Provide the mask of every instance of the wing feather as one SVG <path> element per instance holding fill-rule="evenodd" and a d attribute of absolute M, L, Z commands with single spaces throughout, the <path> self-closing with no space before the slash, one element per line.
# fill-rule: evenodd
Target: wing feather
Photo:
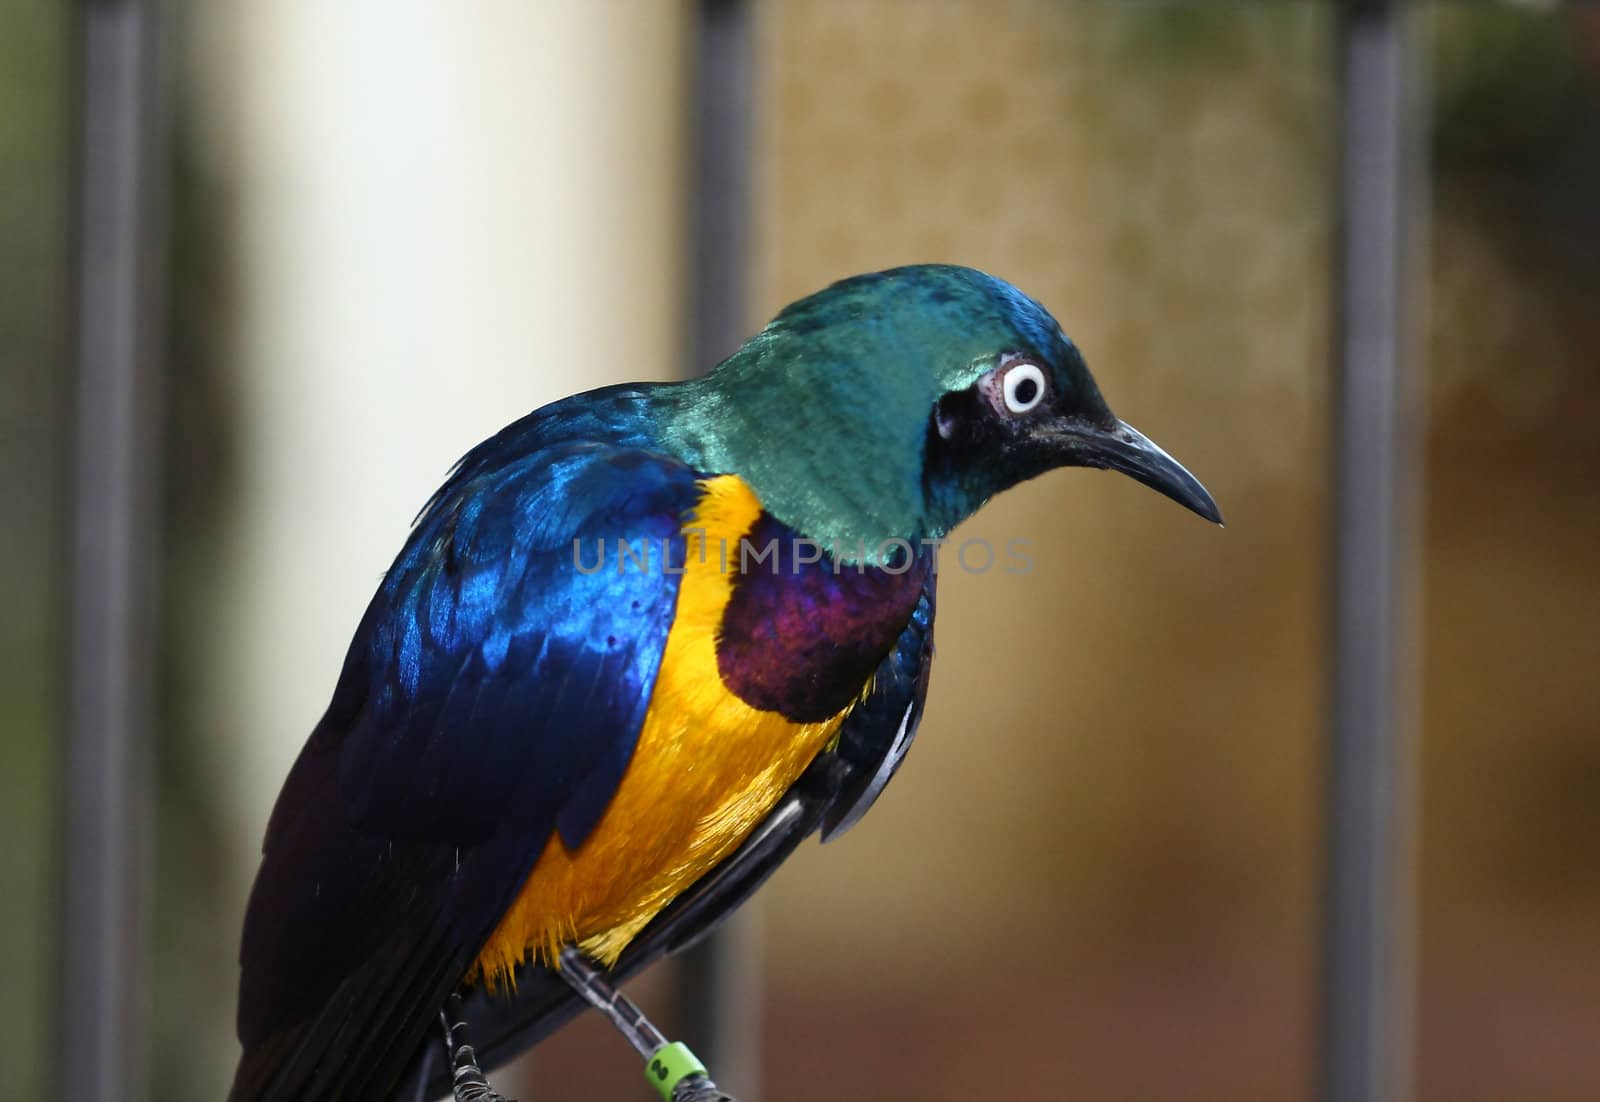
<path fill-rule="evenodd" d="M 386 1097 L 421 1047 L 447 994 L 460 982 L 557 825 L 575 845 L 602 811 L 633 750 L 675 608 L 677 576 L 663 571 L 581 572 L 574 566 L 573 541 L 632 539 L 672 546 L 698 494 L 694 472 L 672 458 L 636 448 L 585 442 L 556 444 L 504 457 L 475 453 L 427 508 L 358 628 L 330 707 L 296 763 L 274 811 L 245 925 L 238 1027 L 245 1049 L 230 1100 Z"/>

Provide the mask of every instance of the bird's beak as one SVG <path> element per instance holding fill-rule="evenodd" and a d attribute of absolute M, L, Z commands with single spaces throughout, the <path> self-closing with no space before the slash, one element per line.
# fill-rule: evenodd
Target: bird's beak
<path fill-rule="evenodd" d="M 1222 524 L 1221 512 L 1205 487 L 1176 460 L 1138 430 L 1118 419 L 1108 428 L 1078 424 L 1061 435 L 1069 437 L 1073 464 L 1119 471 L 1154 489 L 1211 522 Z"/>

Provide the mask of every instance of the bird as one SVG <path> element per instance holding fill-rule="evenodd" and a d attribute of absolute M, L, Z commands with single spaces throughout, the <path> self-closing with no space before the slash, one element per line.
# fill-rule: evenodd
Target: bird
<path fill-rule="evenodd" d="M 502 1062 L 583 1008 L 580 980 L 615 981 L 704 935 L 812 833 L 830 840 L 860 820 L 901 765 L 919 724 L 932 666 L 938 544 L 996 493 L 1060 467 L 1117 470 L 1220 525 L 1213 497 L 1179 462 L 1111 412 L 1075 343 L 1042 305 L 999 277 L 958 265 L 916 265 L 849 277 L 791 304 L 712 371 L 686 380 L 606 386 L 540 407 L 468 451 L 425 505 L 356 627 L 328 706 L 291 768 L 272 811 L 243 924 L 237 1030 L 242 1047 L 229 1102 L 429 1097 L 459 1072 L 433 1034 L 447 1005 L 469 1018 L 485 1065 Z"/>

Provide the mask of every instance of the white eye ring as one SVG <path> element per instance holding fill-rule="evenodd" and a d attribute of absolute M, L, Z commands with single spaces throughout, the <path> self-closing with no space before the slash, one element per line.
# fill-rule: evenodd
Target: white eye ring
<path fill-rule="evenodd" d="M 1045 376 L 1039 367 L 1030 363 L 1020 363 L 1008 369 L 1003 378 L 1003 396 L 1007 409 L 1014 414 L 1024 414 L 1032 410 L 1042 402 L 1046 388 Z M 1019 396 L 1019 388 L 1023 390 L 1023 396 Z M 1031 384 L 1031 392 L 1026 384 Z"/>

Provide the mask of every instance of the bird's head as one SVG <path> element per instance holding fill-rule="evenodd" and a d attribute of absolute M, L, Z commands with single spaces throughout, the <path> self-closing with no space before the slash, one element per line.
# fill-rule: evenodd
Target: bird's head
<path fill-rule="evenodd" d="M 1221 514 L 1203 486 L 1163 450 L 1111 413 L 1076 346 L 1042 306 L 1006 282 L 973 269 L 928 264 L 847 279 L 789 306 L 713 373 L 684 387 L 672 424 L 686 446 L 714 470 L 735 472 L 749 482 L 774 516 L 808 537 L 839 546 L 877 546 L 886 539 L 941 537 L 996 493 L 1060 466 L 1120 470 L 1215 523 Z"/>

